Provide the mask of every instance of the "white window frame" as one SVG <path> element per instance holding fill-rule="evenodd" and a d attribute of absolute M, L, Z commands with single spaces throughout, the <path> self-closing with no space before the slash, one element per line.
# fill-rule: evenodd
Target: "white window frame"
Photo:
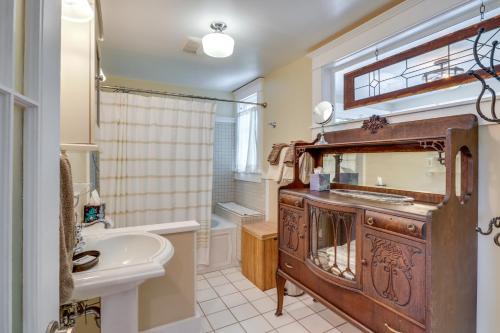
<path fill-rule="evenodd" d="M 24 93 L 16 92 L 15 77 L 15 28 L 16 0 L 1 0 L 0 6 L 0 211 L 0 332 L 12 332 L 12 216 L 13 162 L 14 109 L 16 105 L 24 109 L 23 139 L 23 332 L 44 332 L 51 320 L 57 320 L 59 316 L 59 157 L 60 21 L 60 1 L 25 0 L 24 79 Z"/>
<path fill-rule="evenodd" d="M 312 60 L 312 104 L 315 105 L 321 101 L 326 100 L 331 102 L 337 110 L 343 108 L 343 101 L 337 101 L 334 92 L 343 89 L 343 80 L 336 80 L 335 73 L 358 64 L 369 63 L 375 61 L 374 52 L 377 48 L 383 57 L 389 56 L 393 50 L 417 41 L 431 34 L 443 32 L 447 29 L 459 23 L 472 19 L 479 19 L 479 2 L 474 0 L 445 0 L 437 2 L 432 0 L 407 0 L 339 38 L 312 52 L 308 55 Z M 391 122 L 406 121 L 467 113 L 471 113 L 471 108 L 476 101 L 470 101 L 442 104 L 410 111 L 385 115 Z M 362 118 L 339 123 L 333 123 L 325 126 L 326 130 L 338 130 L 359 127 Z M 499 14 L 499 2 L 495 0 L 486 0 L 487 13 L 485 19 Z M 312 138 L 319 132 L 320 127 L 312 122 Z M 485 124 L 481 118 L 478 123 Z"/>
<path fill-rule="evenodd" d="M 238 172 L 235 168 L 234 178 L 237 180 L 255 182 L 262 182 L 263 146 L 263 111 L 261 107 L 259 107 L 258 120 L 258 131 L 257 152 L 258 170 L 256 173 Z M 235 100 L 243 101 L 247 100 L 250 96 L 257 95 L 256 99 L 257 103 L 262 103 L 264 99 L 263 94 L 263 78 L 259 78 L 232 92 Z M 235 113 L 236 125 L 235 134 L 236 144 L 238 141 L 237 125 L 238 123 L 238 109 L 239 105 L 235 103 Z M 237 154 L 237 147 L 234 153 Z"/>

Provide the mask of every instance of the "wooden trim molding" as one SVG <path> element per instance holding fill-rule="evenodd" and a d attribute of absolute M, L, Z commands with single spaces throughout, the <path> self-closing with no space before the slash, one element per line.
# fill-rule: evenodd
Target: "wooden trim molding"
<path fill-rule="evenodd" d="M 386 58 L 348 73 L 344 75 L 344 110 L 383 102 L 395 99 L 451 87 L 471 82 L 475 79 L 466 73 L 421 84 L 402 89 L 364 98 L 357 100 L 355 98 L 355 92 L 354 79 L 360 76 L 374 71 L 423 54 L 468 38 L 475 36 L 481 27 L 488 31 L 500 27 L 500 15 L 490 19 L 457 31 L 405 51 Z M 487 75 L 482 69 L 475 72 L 482 76 Z M 495 70 L 500 71 L 500 65 L 498 65 Z"/>

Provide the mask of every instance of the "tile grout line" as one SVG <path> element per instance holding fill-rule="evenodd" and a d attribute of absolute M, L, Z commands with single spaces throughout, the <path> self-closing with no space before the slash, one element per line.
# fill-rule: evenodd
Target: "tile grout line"
<path fill-rule="evenodd" d="M 263 291 L 264 296 L 251 300 L 243 294 L 243 291 L 257 288 L 252 282 L 253 287 L 241 290 L 234 284 L 238 282 L 246 280 L 250 282 L 244 275 L 241 279 L 232 281 L 227 278 L 227 275 L 237 272 L 241 273 L 241 269 L 228 272 L 227 274 L 220 271 L 215 271 L 221 274 L 210 278 L 223 277 L 228 280 L 227 284 L 232 286 L 237 291 L 226 295 L 221 295 L 213 288 L 219 286 L 214 286 L 203 275 L 199 275 L 203 278 L 196 281 L 206 280 L 208 287 L 197 291 L 212 289 L 217 296 L 214 298 L 197 303 L 205 318 L 213 332 L 224 328 L 233 325 L 237 325 L 246 332 L 248 332 L 241 323 L 248 320 L 261 316 L 268 325 L 273 328 L 268 332 L 275 331 L 286 326 L 297 322 L 305 331 L 310 332 L 300 321 L 312 316 L 317 315 L 328 323 L 332 328 L 327 329 L 326 332 L 332 329 L 335 329 L 348 323 L 347 320 L 335 326 L 326 319 L 321 316 L 320 313 L 328 309 L 315 310 L 306 304 L 302 298 L 296 298 L 297 301 L 287 305 L 289 306 L 298 302 L 300 302 L 307 308 L 313 311 L 313 313 L 305 316 L 303 318 L 297 319 L 290 314 L 293 321 L 280 326 L 274 327 L 272 324 L 264 315 L 274 311 L 272 310 L 262 313 L 255 306 L 252 302 L 265 299 L 269 299 L 274 303 L 276 303 L 273 297 L 277 294 L 269 294 Z M 214 314 L 222 312 L 223 311 L 228 311 L 232 317 L 237 321 L 235 322 L 221 327 L 216 330 L 209 321 L 207 317 Z M 244 305 L 248 305 L 257 311 L 257 314 L 240 321 L 235 315 L 231 309 Z M 201 303 L 218 300 L 224 305 L 224 309 L 211 313 L 207 315 L 201 306 Z M 224 301 L 222 297 L 233 295 L 240 294 L 247 302 L 230 307 Z"/>

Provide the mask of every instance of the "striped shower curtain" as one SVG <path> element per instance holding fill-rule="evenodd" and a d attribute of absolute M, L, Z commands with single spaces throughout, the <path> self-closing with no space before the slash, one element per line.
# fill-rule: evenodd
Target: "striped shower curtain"
<path fill-rule="evenodd" d="M 106 214 L 114 219 L 116 227 L 134 226 L 188 220 L 196 220 L 202 225 L 197 237 L 198 264 L 209 264 L 209 246 L 212 186 L 213 144 L 213 133 L 216 104 L 211 102 L 139 95 L 123 93 L 110 93 L 104 92 L 101 96 L 100 128 L 98 132 L 100 153 L 100 189 L 102 198 L 106 205 Z"/>

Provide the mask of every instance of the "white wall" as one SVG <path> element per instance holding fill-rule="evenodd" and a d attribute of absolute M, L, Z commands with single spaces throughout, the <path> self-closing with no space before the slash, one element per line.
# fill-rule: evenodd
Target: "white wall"
<path fill-rule="evenodd" d="M 461 17 L 472 17 L 477 14 L 476 10 L 480 2 L 474 1 L 445 0 L 441 1 L 421 0 L 408 0 L 369 22 L 310 54 L 313 62 L 312 86 L 313 104 L 330 97 L 329 91 L 332 87 L 325 74 L 325 66 L 335 62 L 339 63 L 347 57 L 351 57 L 363 47 L 367 45 L 366 54 L 371 53 L 375 45 L 383 42 L 386 38 L 396 34 L 404 35 L 404 31 L 439 14 L 446 18 L 452 8 L 464 9 L 468 6 L 469 10 L 465 11 Z M 500 332 L 500 302 L 496 301 L 500 298 L 500 248 L 494 245 L 492 236 L 479 236 L 478 261 L 478 294 L 477 317 L 477 332 L 484 333 Z M 482 121 L 479 131 L 479 182 L 478 186 L 479 196 L 479 225 L 485 227 L 491 218 L 500 215 L 500 126 L 487 124 Z M 466 113 L 475 113 L 475 106 L 469 103 L 434 109 L 424 112 L 395 115 L 387 117 L 390 123 Z M 361 121 L 356 121 L 330 127 L 329 130 L 336 130 L 361 127 Z M 498 1 L 485 1 L 487 9 L 498 8 Z M 450 18 L 448 24 L 455 22 L 461 18 Z M 440 29 L 439 24 L 432 29 Z M 318 130 L 313 130 L 314 135 Z"/>

